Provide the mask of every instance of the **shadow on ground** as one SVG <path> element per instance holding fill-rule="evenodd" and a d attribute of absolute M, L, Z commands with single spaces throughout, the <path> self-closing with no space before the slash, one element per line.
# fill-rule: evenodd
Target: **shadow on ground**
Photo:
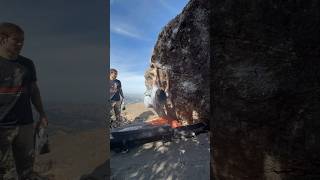
<path fill-rule="evenodd" d="M 108 159 L 107 161 L 94 169 L 90 174 L 84 175 L 79 179 L 81 180 L 109 180 L 110 178 L 110 162 Z"/>
<path fill-rule="evenodd" d="M 184 139 L 177 139 L 170 142 L 165 142 L 159 141 L 145 144 L 135 148 L 126 153 L 111 153 L 111 179 L 117 180 L 124 179 L 142 180 L 145 179 L 165 179 L 169 180 L 172 179 L 176 180 L 183 179 L 195 180 L 209 179 L 210 175 L 210 170 L 209 166 L 210 160 L 210 150 L 208 134 L 199 134 L 196 138 Z"/>
<path fill-rule="evenodd" d="M 149 118 L 155 115 L 152 111 L 148 111 L 144 112 L 137 116 L 134 120 L 134 122 L 140 122 L 148 120 Z"/>

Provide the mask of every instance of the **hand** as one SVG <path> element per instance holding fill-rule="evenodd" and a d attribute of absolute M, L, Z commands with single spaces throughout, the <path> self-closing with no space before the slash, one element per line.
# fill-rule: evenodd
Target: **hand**
<path fill-rule="evenodd" d="M 36 125 L 36 128 L 40 128 L 40 127 L 44 128 L 48 126 L 48 119 L 46 115 L 40 115 L 39 120 Z"/>

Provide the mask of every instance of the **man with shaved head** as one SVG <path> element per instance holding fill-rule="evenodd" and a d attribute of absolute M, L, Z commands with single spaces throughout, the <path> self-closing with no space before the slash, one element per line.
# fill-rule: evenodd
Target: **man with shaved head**
<path fill-rule="evenodd" d="M 0 23 L 0 180 L 12 179 L 9 172 L 15 167 L 19 180 L 24 180 L 39 179 L 40 177 L 33 171 L 34 159 L 34 132 L 35 128 L 46 127 L 48 123 L 46 115 L 43 109 L 40 92 L 36 82 L 37 81 L 36 72 L 33 62 L 29 59 L 20 55 L 20 52 L 24 43 L 24 31 L 17 25 L 10 23 Z M 34 127 L 31 104 L 33 104 L 39 115 L 39 120 Z"/>

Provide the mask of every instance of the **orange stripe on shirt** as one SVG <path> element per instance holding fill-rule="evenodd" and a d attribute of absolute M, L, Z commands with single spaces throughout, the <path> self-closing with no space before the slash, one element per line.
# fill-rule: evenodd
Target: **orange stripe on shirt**
<path fill-rule="evenodd" d="M 26 88 L 22 86 L 18 86 L 16 87 L 0 87 L 0 93 L 13 93 L 24 92 Z"/>

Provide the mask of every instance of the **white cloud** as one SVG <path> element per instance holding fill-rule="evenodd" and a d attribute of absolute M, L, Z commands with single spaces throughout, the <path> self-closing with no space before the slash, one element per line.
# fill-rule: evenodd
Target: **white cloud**
<path fill-rule="evenodd" d="M 112 33 L 115 33 L 124 36 L 137 39 L 139 40 L 150 41 L 151 39 L 146 37 L 133 26 L 132 26 L 127 23 L 111 23 L 110 28 Z"/>
<path fill-rule="evenodd" d="M 159 0 L 160 4 L 165 8 L 169 10 L 171 12 L 177 13 L 176 12 L 176 10 L 173 6 L 169 5 L 170 4 L 166 1 L 168 0 Z"/>
<path fill-rule="evenodd" d="M 138 39 L 142 39 L 142 37 L 138 34 L 133 32 L 129 32 L 131 31 L 122 27 L 119 27 L 111 26 L 111 32 L 115 33 L 129 37 Z"/>

